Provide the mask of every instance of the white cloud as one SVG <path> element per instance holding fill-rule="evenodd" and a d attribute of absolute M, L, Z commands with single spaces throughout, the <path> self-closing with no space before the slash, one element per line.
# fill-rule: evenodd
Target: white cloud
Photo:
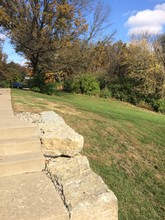
<path fill-rule="evenodd" d="M 155 9 L 160 10 L 164 10 L 165 12 L 165 3 L 163 4 L 159 4 L 155 6 Z"/>
<path fill-rule="evenodd" d="M 135 15 L 130 16 L 126 23 L 125 22 L 125 26 L 129 28 L 128 35 L 137 34 L 143 33 L 146 32 L 153 34 L 158 34 L 163 32 L 163 28 L 165 27 L 165 2 L 164 4 L 160 4 L 156 5 L 154 9 L 152 10 L 149 9 L 137 12 Z"/>
<path fill-rule="evenodd" d="M 138 12 L 136 10 L 130 11 L 131 10 L 127 11 L 127 12 L 122 15 L 124 16 L 128 16 L 136 14 Z"/>
<path fill-rule="evenodd" d="M 0 33 L 0 39 L 5 40 L 6 38 L 6 36 L 5 35 Z"/>

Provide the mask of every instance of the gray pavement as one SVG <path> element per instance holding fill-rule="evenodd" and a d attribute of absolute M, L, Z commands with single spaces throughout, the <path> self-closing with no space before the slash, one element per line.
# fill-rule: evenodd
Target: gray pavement
<path fill-rule="evenodd" d="M 9 172 L 7 176 L 0 177 L 0 220 L 62 220 L 69 219 L 67 211 L 60 197 L 56 191 L 53 184 L 50 179 L 46 176 L 44 172 L 40 171 L 36 172 L 28 172 L 29 173 L 24 173 L 15 175 L 11 175 Z M 32 136 L 37 135 L 37 134 L 33 127 L 27 123 L 19 120 L 15 118 L 12 108 L 11 101 L 10 89 L 0 89 L 0 147 L 4 148 L 0 152 L 3 152 L 3 155 L 0 155 L 0 174 L 3 174 L 3 170 L 2 168 L 4 165 L 3 160 L 7 161 L 6 158 L 12 158 L 18 157 L 23 159 L 25 155 L 25 151 L 21 154 L 20 150 L 21 144 L 19 143 L 23 140 L 23 144 L 27 138 L 27 133 Z M 18 164 L 17 162 L 12 166 L 10 162 L 10 167 L 8 162 L 6 162 L 10 168 L 13 167 L 13 171 L 14 169 L 18 169 Z M 14 137 L 13 147 L 13 150 L 11 144 Z M 17 151 L 14 156 L 14 147 Z M 11 154 L 9 155 L 4 155 L 4 152 Z M 10 146 L 10 149 L 6 150 L 7 146 Z M 5 175 L 7 172 L 8 168 L 6 167 Z M 16 142 L 18 137 L 18 147 Z M 28 152 L 28 156 L 33 153 Z M 24 146 L 24 151 L 26 149 Z"/>

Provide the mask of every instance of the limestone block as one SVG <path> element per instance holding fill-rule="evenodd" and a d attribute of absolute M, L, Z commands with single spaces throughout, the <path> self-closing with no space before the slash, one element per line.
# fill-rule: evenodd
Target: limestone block
<path fill-rule="evenodd" d="M 117 199 L 113 192 L 110 190 L 108 188 L 101 178 L 100 176 L 99 176 L 90 169 L 89 162 L 85 156 L 78 155 L 73 158 L 56 158 L 51 160 L 48 164 L 48 170 L 51 176 L 53 182 L 62 198 L 64 198 L 64 202 L 66 207 L 67 207 L 71 217 L 71 219 L 76 220 L 87 220 L 85 219 L 92 220 L 118 220 L 118 206 Z"/>
<path fill-rule="evenodd" d="M 47 111 L 40 113 L 41 118 L 41 122 L 44 123 L 54 123 L 61 124 L 65 124 L 65 123 L 64 119 L 57 114 L 53 111 Z"/>
<path fill-rule="evenodd" d="M 71 157 L 77 154 L 82 150 L 84 141 L 82 136 L 76 132 L 66 124 L 64 120 L 54 112 L 52 111 L 48 111 L 50 112 L 42 112 L 41 115 L 41 120 L 40 118 L 41 123 L 39 123 L 39 127 L 41 132 L 41 136 L 42 150 L 45 155 L 50 156 L 59 156 L 63 155 L 67 156 L 71 156 Z"/>

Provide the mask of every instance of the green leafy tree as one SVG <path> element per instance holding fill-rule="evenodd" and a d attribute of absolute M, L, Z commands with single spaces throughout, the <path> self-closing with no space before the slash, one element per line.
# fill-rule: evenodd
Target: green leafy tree
<path fill-rule="evenodd" d="M 26 75 L 26 68 L 22 66 L 19 64 L 15 63 L 12 61 L 8 63 L 7 64 L 6 68 L 7 67 L 8 76 L 7 80 L 8 80 L 12 82 L 16 81 L 21 82 L 23 82 Z"/>

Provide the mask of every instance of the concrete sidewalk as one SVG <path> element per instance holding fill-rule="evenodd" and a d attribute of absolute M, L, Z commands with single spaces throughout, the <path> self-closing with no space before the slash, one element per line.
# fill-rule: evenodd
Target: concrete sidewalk
<path fill-rule="evenodd" d="M 11 100 L 10 89 L 0 89 L 0 120 L 2 119 L 14 117 L 13 108 L 12 110 Z"/>
<path fill-rule="evenodd" d="M 52 182 L 42 171 L 44 167 L 44 158 L 41 152 L 41 148 L 38 133 L 38 128 L 26 122 L 19 120 L 15 117 L 12 109 L 11 100 L 10 89 L 0 89 L 0 220 L 62 220 L 69 219 L 67 211 L 61 199 L 56 191 Z"/>
<path fill-rule="evenodd" d="M 53 184 L 50 179 L 46 177 L 44 173 L 40 172 L 36 172 L 34 173 L 30 173 L 12 176 L 2 177 L 0 179 L 0 219 L 3 220 L 68 220 L 69 218 L 66 209 L 63 204 L 63 203 L 55 189 Z"/>

